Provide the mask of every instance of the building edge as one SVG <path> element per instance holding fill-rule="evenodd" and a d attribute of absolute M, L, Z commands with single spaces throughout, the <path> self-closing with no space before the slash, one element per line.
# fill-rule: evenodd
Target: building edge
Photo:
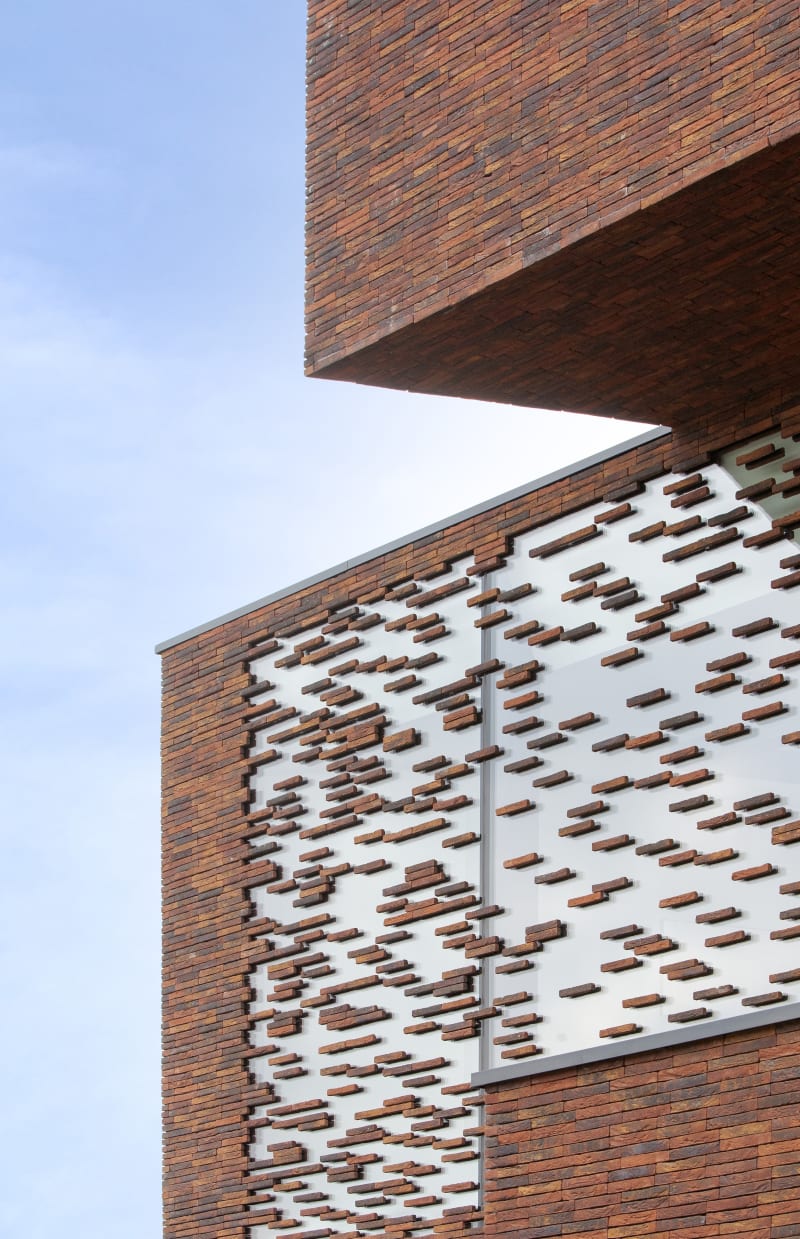
<path fill-rule="evenodd" d="M 154 648 L 156 654 L 161 655 L 188 640 L 205 634 L 230 622 L 359 566 L 390 552 L 447 529 L 465 520 L 482 514 L 509 502 L 607 462 L 618 456 L 670 436 L 673 431 L 668 427 L 656 427 L 648 431 L 508 490 L 364 552 L 296 582 L 157 643 Z"/>

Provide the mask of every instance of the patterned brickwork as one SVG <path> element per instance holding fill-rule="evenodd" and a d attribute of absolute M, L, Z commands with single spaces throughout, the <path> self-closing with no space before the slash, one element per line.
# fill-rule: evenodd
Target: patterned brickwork
<path fill-rule="evenodd" d="M 599 1235 L 611 1239 L 643 1239 L 647 1236 L 678 1236 L 682 1239 L 703 1239 L 739 1235 L 752 1239 L 794 1239 L 800 1232 L 800 1201 L 798 1197 L 800 1070 L 797 1053 L 800 1022 L 788 1024 L 527 1080 L 486 1090 L 486 1235 L 496 1239 L 516 1232 L 528 1239 Z"/>
<path fill-rule="evenodd" d="M 796 862 L 783 841 L 798 838 L 794 720 L 800 705 L 790 668 L 800 663 L 795 587 L 800 587 L 800 555 L 785 535 L 800 519 L 793 494 L 798 460 L 792 440 L 771 436 L 726 455 L 720 467 L 660 478 L 619 502 L 551 524 L 546 533 L 522 536 L 491 582 L 503 595 L 521 581 L 532 588 L 501 613 L 491 590 L 484 601 L 491 637 L 486 654 L 496 665 L 495 689 L 482 699 L 490 739 L 503 747 L 491 760 L 491 856 L 483 898 L 497 909 L 483 931 L 496 936 L 491 995 L 506 996 L 514 979 L 516 1034 L 493 1028 L 496 1062 L 572 1049 L 713 1018 L 737 1009 L 779 1004 L 791 995 L 776 982 L 793 972 L 799 931 L 791 926 Z M 754 498 L 780 506 L 767 514 Z"/>
<path fill-rule="evenodd" d="M 166 1236 L 260 1238 L 290 1227 L 300 1235 L 415 1234 L 460 1235 L 476 1221 L 480 1119 L 469 1081 L 481 1029 L 492 1025 L 498 1056 L 528 1045 L 531 1015 L 514 976 L 503 977 L 507 1001 L 483 1004 L 485 960 L 518 971 L 519 953 L 504 954 L 491 923 L 502 912 L 482 898 L 478 852 L 485 819 L 486 777 L 498 758 L 480 715 L 486 692 L 515 701 L 510 718 L 525 717 L 540 685 L 516 665 L 502 673 L 485 658 L 494 638 L 514 649 L 547 629 L 535 618 L 530 632 L 507 641 L 500 636 L 524 619 L 540 559 L 561 563 L 581 530 L 613 524 L 637 534 L 636 497 L 655 485 L 676 455 L 683 457 L 676 489 L 662 496 L 678 522 L 701 520 L 702 531 L 659 532 L 656 555 L 712 535 L 714 468 L 693 479 L 685 447 L 665 437 L 419 540 L 168 649 L 164 659 L 165 1164 Z M 735 501 L 762 514 L 756 520 L 766 556 L 791 557 L 796 415 L 788 413 L 774 435 L 741 445 L 731 459 L 753 492 Z M 626 591 L 608 588 L 591 549 L 586 550 L 595 602 L 560 600 L 567 607 L 618 605 Z M 784 814 L 761 831 L 789 830 L 775 852 L 791 850 L 793 818 Z M 512 554 L 529 543 L 537 552 L 523 581 Z M 739 635 L 740 643 L 778 639 L 767 629 Z M 772 725 L 792 743 L 791 721 L 783 715 Z M 782 608 L 794 585 L 788 580 L 774 587 Z M 581 733 L 581 719 L 558 717 L 566 732 Z M 731 558 L 748 528 L 740 511 Z M 559 795 L 559 779 L 535 796 Z M 656 700 L 627 708 L 661 710 Z M 774 984 L 793 993 L 791 975 Z M 497 804 L 519 823 L 515 806 Z M 547 646 L 528 653 L 546 661 Z"/>
<path fill-rule="evenodd" d="M 717 413 L 770 394 L 774 404 L 798 391 L 794 225 L 797 197 L 798 59 L 800 28 L 794 6 L 782 0 L 763 5 L 575 4 L 427 0 L 413 5 L 316 0 L 310 5 L 309 56 L 308 360 L 311 373 L 400 387 L 656 420 L 658 407 L 671 422 L 712 403 Z"/>

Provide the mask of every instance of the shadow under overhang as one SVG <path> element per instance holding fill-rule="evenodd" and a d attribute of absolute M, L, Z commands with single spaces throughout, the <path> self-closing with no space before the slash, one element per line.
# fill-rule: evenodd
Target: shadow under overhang
<path fill-rule="evenodd" d="M 699 415 L 712 418 L 766 400 L 783 401 L 800 396 L 800 136 L 770 147 L 603 228 L 449 308 L 392 333 L 376 343 L 316 371 L 318 376 L 419 392 L 586 413 L 678 426 Z"/>

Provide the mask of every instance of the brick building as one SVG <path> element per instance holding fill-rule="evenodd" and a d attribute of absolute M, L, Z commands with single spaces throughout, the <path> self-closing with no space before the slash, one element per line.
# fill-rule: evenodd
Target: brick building
<path fill-rule="evenodd" d="M 171 1239 L 360 1236 L 649 1236 L 798 1236 L 800 953 L 799 781 L 800 383 L 799 245 L 800 17 L 789 3 L 551 4 L 537 0 L 309 0 L 308 372 L 322 377 L 621 416 L 663 427 L 164 643 L 164 944 L 165 1234 Z"/>

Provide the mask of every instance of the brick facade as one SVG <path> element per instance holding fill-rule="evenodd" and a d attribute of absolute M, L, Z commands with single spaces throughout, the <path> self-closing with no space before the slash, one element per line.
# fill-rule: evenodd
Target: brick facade
<path fill-rule="evenodd" d="M 318 863 L 355 795 L 373 812 L 371 793 L 347 785 L 360 766 L 389 778 L 395 754 L 419 742 L 413 726 L 385 732 L 375 716 L 398 701 L 341 706 L 370 693 L 353 690 L 351 664 L 314 670 L 309 717 L 275 699 L 253 670 L 286 645 L 286 666 L 316 666 L 341 640 L 351 651 L 394 603 L 438 590 L 470 598 L 470 642 L 487 619 L 480 595 L 532 529 L 549 555 L 547 526 L 564 518 L 606 503 L 620 508 L 667 472 L 690 475 L 732 448 L 772 433 L 800 443 L 800 270 L 796 237 L 800 24 L 790 3 L 560 4 L 512 0 L 309 0 L 308 366 L 310 373 L 398 387 L 618 415 L 672 426 L 673 430 L 311 582 L 163 646 L 164 1156 L 165 1239 L 259 1239 L 285 1229 L 300 1236 L 489 1237 L 700 1235 L 781 1239 L 800 1234 L 796 1181 L 799 1165 L 797 1021 L 789 1020 L 547 1071 L 512 1072 L 477 1096 L 468 1081 L 448 1086 L 430 1103 L 438 1068 L 405 1084 L 396 1036 L 372 1033 L 394 973 L 371 977 L 373 1005 L 359 1007 L 322 977 L 362 965 L 357 928 L 331 929 L 327 902 L 340 870 L 366 875 L 401 863 L 363 850 L 411 838 L 403 799 L 381 805 L 360 836 L 334 835 L 340 865 Z M 787 613 L 797 575 L 797 465 L 783 446 L 784 471 L 742 492 L 748 508 L 715 514 L 699 543 L 779 548 L 782 576 L 769 583 Z M 506 957 L 486 907 L 445 928 L 474 970 L 443 990 L 463 1021 L 442 1032 L 453 1044 L 505 1012 L 478 1007 L 482 959 Z M 318 1018 L 328 1043 L 325 1096 L 287 1102 L 291 1081 L 307 1073 L 297 1037 Z M 431 910 L 409 898 L 432 884 L 440 862 L 427 860 L 386 889 L 398 898 L 378 907 L 403 929 Z M 522 995 L 496 1043 L 514 1064 L 536 1052 Z M 676 512 L 675 537 L 705 524 L 709 488 L 683 477 L 673 494 L 691 510 Z M 769 818 L 785 873 L 780 896 L 800 890 L 791 866 L 798 829 L 781 806 Z M 780 690 L 790 697 L 797 624 L 767 616 L 748 628 L 781 632 Z M 485 1101 L 485 1122 L 466 1129 L 434 1167 L 419 1162 L 452 1120 L 452 1130 Z M 314 782 L 310 763 L 326 773 L 327 808 L 310 824 L 294 787 Z M 373 1077 L 380 1083 L 356 1130 L 344 1130 L 336 1109 Z M 255 810 L 259 773 L 278 760 L 300 763 L 269 786 L 280 793 Z M 473 701 L 458 701 L 444 718 L 447 740 L 481 719 Z M 420 622 L 414 640 L 447 639 L 446 624 L 405 612 L 391 634 Z M 740 563 L 715 564 L 704 579 L 692 561 L 688 597 L 742 569 Z M 308 868 L 282 874 L 292 837 L 310 840 Z M 793 713 L 783 701 L 763 704 L 756 683 L 747 718 Z M 511 947 L 506 972 L 533 967 L 536 942 Z M 267 730 L 290 718 L 285 753 L 259 747 Z M 446 1157 L 464 1159 L 463 1180 L 437 1192 Z M 756 515 L 765 528 L 753 538 L 730 526 Z M 470 910 L 480 899 L 472 875 L 458 889 Z M 770 525 L 764 510 L 777 492 L 787 511 Z M 790 952 L 797 927 L 790 907 L 780 946 Z M 480 842 L 472 831 L 442 841 L 453 850 Z M 296 895 L 296 924 L 271 913 Z M 796 984 L 800 970 L 782 964 L 774 984 Z M 706 768 L 675 776 L 675 785 L 715 776 Z M 657 622 L 629 639 L 668 638 Z M 780 991 L 757 995 L 751 1006 L 784 1002 Z M 482 1194 L 477 1189 L 479 1132 L 484 1137 Z M 406 967 L 374 944 L 365 954 Z M 303 1141 L 329 1151 L 314 1165 Z M 431 1033 L 424 1020 L 402 1036 Z M 496 758 L 476 745 L 475 764 Z M 591 622 L 565 637 L 594 634 Z"/>
<path fill-rule="evenodd" d="M 526 1239 L 598 1235 L 608 1239 L 642 1239 L 646 1236 L 676 1235 L 683 1239 L 738 1235 L 753 1239 L 789 1239 L 800 1234 L 800 1205 L 796 1184 L 800 1139 L 796 1109 L 800 1098 L 797 1054 L 798 1022 L 612 1062 L 521 1081 L 514 1087 L 488 1089 L 486 1112 L 485 1228 L 491 1237 L 518 1233 Z"/>
<path fill-rule="evenodd" d="M 502 562 L 516 536 L 603 500 L 612 500 L 636 482 L 673 468 L 694 469 L 701 447 L 707 456 L 714 437 L 700 426 L 689 439 L 667 435 L 402 546 L 165 649 L 163 767 L 164 775 L 164 1095 L 166 1239 L 244 1239 L 254 1219 L 245 1212 L 248 1201 L 247 1117 L 259 1095 L 249 1077 L 248 975 L 264 944 L 246 930 L 251 911 L 247 889 L 248 755 L 253 723 L 248 721 L 249 658 L 275 635 L 296 640 L 352 603 L 377 603 L 412 577 L 433 583 L 453 565 L 476 580 Z M 800 1134 L 788 1105 L 799 1069 L 789 1053 L 798 1027 L 705 1042 L 669 1053 L 558 1074 L 553 1084 L 538 1078 L 488 1089 L 485 1234 L 499 1236 L 524 1223 L 526 1235 L 606 1233 L 620 1236 L 665 1233 L 687 1225 L 686 1239 L 696 1234 L 730 1233 L 735 1220 L 740 1232 L 777 1239 L 793 1232 L 791 1168 L 800 1154 Z M 735 1187 L 748 1200 L 717 1214 L 736 1180 L 724 1166 L 730 1136 L 706 1136 L 692 1144 L 687 1170 L 705 1167 L 701 1189 L 675 1188 L 687 1132 L 685 1121 L 710 1130 L 724 1112 L 734 1083 L 748 1094 L 736 1098 L 737 1113 L 747 1114 L 742 1133 L 767 1134 L 757 1156 L 758 1189 Z M 599 1127 L 565 1156 L 576 1168 L 594 1148 L 603 1156 L 587 1180 L 567 1181 L 561 1154 L 545 1160 L 534 1183 L 526 1173 L 509 1174 L 509 1143 L 530 1161 L 543 1157 L 541 1136 L 572 1139 L 576 1132 Z M 628 1108 L 628 1084 L 633 1105 L 645 1086 L 661 1098 L 641 1121 L 648 1132 L 668 1107 L 668 1129 L 653 1148 L 631 1130 L 598 1116 Z M 619 1142 L 630 1144 L 633 1167 L 646 1167 L 647 1182 L 624 1190 L 617 1186 L 631 1170 Z M 433 1226 L 437 1236 L 461 1235 L 465 1230 L 456 1213 Z M 779 419 L 783 434 L 800 436 L 800 412 L 795 408 Z M 603 1231 L 627 1200 L 644 1212 Z M 771 427 L 764 417 L 738 428 L 742 440 Z M 740 1041 L 749 1048 L 746 1069 L 732 1056 Z M 709 1109 L 706 1078 L 719 1093 L 719 1108 Z M 572 1100 L 554 1121 L 555 1092 Z M 718 432 L 716 447 L 730 446 L 731 429 Z M 725 1061 L 736 1067 L 735 1079 L 724 1074 Z"/>
<path fill-rule="evenodd" d="M 711 406 L 720 416 L 752 399 L 796 400 L 799 389 L 794 227 L 797 193 L 798 60 L 800 30 L 791 4 L 626 4 L 482 3 L 354 4 L 341 0 L 314 0 L 309 9 L 309 88 L 307 353 L 309 373 L 395 387 L 674 423 Z"/>
<path fill-rule="evenodd" d="M 242 925 L 248 908 L 241 883 L 243 794 L 240 758 L 245 738 L 241 726 L 241 694 L 249 679 L 234 656 L 247 626 L 231 625 L 188 643 L 165 658 L 163 668 L 163 880 L 163 1083 L 165 1174 L 165 1236 L 241 1236 L 244 1165 L 242 1122 L 246 1076 L 243 1067 L 243 1016 L 246 988 Z"/>

